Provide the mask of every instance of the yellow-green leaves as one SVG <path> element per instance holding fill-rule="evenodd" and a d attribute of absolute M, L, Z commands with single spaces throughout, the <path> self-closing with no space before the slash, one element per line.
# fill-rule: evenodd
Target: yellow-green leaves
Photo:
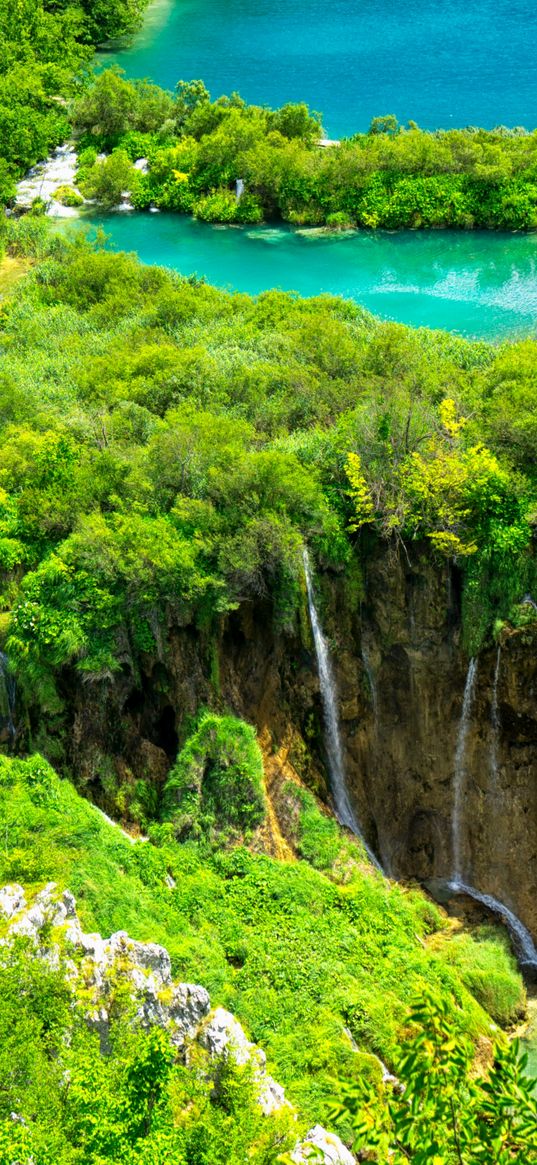
<path fill-rule="evenodd" d="M 348 456 L 345 469 L 351 487 L 347 492 L 353 502 L 354 514 L 348 525 L 350 531 L 355 532 L 374 519 L 375 509 L 371 493 L 361 467 L 361 460 L 358 454 L 350 452 Z"/>

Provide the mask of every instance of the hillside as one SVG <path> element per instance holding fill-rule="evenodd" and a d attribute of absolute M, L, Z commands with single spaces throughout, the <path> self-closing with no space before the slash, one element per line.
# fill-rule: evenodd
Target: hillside
<path fill-rule="evenodd" d="M 4 840 L 0 862 L 0 884 L 22 883 L 29 900 L 49 882 L 74 890 L 83 929 L 104 934 L 126 929 L 134 940 L 158 942 L 169 948 L 173 977 L 208 988 L 213 1004 L 231 1010 L 268 1055 L 268 1065 L 301 1113 L 297 1133 L 325 1119 L 333 1106 L 335 1077 L 340 1089 L 358 1078 L 379 1087 L 383 1072 L 378 1055 L 393 1068 L 399 1063 L 398 1043 L 408 1021 L 408 1005 L 431 990 L 442 993 L 451 1019 L 490 1056 L 491 1013 L 500 1024 L 510 1023 L 524 1006 L 524 990 L 504 940 L 486 926 L 474 936 L 448 925 L 445 917 L 423 896 L 387 882 L 364 863 L 359 847 L 316 809 L 311 796 L 296 794 L 296 848 L 309 856 L 281 863 L 245 847 L 216 848 L 204 840 L 178 845 L 164 825 L 152 828 L 152 842 L 127 838 L 37 756 L 27 761 L 0 761 L 0 810 Z M 19 1018 L 3 1055 L 17 1066 L 2 1097 L 3 1136 L 9 1135 L 9 1113 L 15 1110 L 31 1121 L 39 1165 L 54 1151 L 56 1161 L 117 1160 L 118 1142 L 103 1124 L 106 1090 L 136 1050 L 130 1041 L 116 1052 L 118 1063 L 100 1067 L 97 1035 L 89 1044 L 81 1029 L 73 1046 L 54 1052 L 66 1021 L 64 990 L 50 971 L 34 969 L 29 950 L 20 949 L 15 966 L 2 964 L 3 982 L 16 972 L 24 991 L 30 1029 Z M 238 1141 L 235 1156 L 219 1157 L 218 1105 L 209 1149 L 194 1157 L 193 1140 L 184 1161 L 244 1160 Z M 83 1112 L 88 1136 L 93 1121 L 100 1138 L 92 1151 L 76 1149 Z M 2 1030 L 9 1030 L 17 997 L 9 986 L 3 997 Z M 93 1118 L 77 1089 L 89 1087 L 91 1077 L 100 1082 Z M 21 1057 L 35 1054 L 44 1074 L 37 1090 L 33 1072 L 27 1078 Z M 123 1041 L 127 996 L 119 994 L 112 1016 Z M 64 1060 L 73 1076 L 73 1111 L 62 1093 Z M 256 1145 L 262 1131 L 252 1115 L 246 1133 Z M 243 1081 L 234 1104 L 248 1104 L 248 1084 Z M 266 1144 L 252 1159 L 274 1161 Z M 56 1113 L 53 1138 L 48 1124 L 51 1110 Z M 50 944 L 53 936 L 49 929 L 39 941 Z"/>
<path fill-rule="evenodd" d="M 213 1006 L 227 1008 L 268 1056 L 268 1066 L 297 1110 L 296 1139 L 320 1123 L 385 1165 L 392 1135 L 400 1157 L 421 1165 L 419 1143 L 451 1165 L 459 1118 L 467 1139 L 463 1160 L 474 1165 L 501 1135 L 510 1161 L 525 1165 L 535 1158 L 534 1109 L 516 1049 L 501 1035 L 525 1014 L 525 991 L 505 935 L 481 916 L 471 930 L 447 918 L 413 882 L 453 878 L 453 779 L 464 796 L 458 841 L 465 863 L 533 930 L 533 834 L 524 827 L 534 794 L 531 755 L 534 586 L 533 340 L 496 347 L 380 322 L 347 301 L 266 293 L 255 299 L 223 292 L 49 229 L 32 216 L 5 229 L 5 248 L 18 269 L 1 304 L 0 566 L 1 886 L 20 884 L 30 904 L 50 881 L 76 895 L 82 928 L 166 946 L 174 978 L 208 990 Z M 180 1163 L 273 1161 L 294 1150 L 295 1135 L 263 1124 L 247 1077 L 231 1078 L 221 1093 L 178 1061 L 159 1036 L 129 1024 L 129 998 L 119 994 L 117 1049 L 104 1057 L 74 1005 L 68 973 L 9 945 L 5 949 L 5 1052 L 4 1159 L 37 1162 L 162 1161 L 172 1150 Z M 340 828 L 330 810 L 337 806 L 319 633 L 337 680 L 339 729 L 351 815 L 375 859 L 404 882 L 400 886 L 371 865 L 361 839 Z M 141 1079 L 154 1053 L 167 1081 L 154 1123 Z M 456 1124 L 442 1105 L 449 1078 L 459 1105 Z M 46 1081 L 42 1090 L 28 1065 L 28 1046 Z M 425 1072 L 428 1099 L 409 1115 Z M 113 1127 L 102 1121 L 112 1094 L 118 1097 Z M 496 748 L 496 786 L 491 784 L 489 731 Z M 407 1084 L 382 1083 L 383 1064 Z M 91 801 L 122 822 L 129 834 L 107 821 Z M 461 697 L 475 677 L 474 704 Z M 505 810 L 501 823 L 495 812 L 500 788 Z M 24 983 L 22 1019 L 14 1023 Z"/>

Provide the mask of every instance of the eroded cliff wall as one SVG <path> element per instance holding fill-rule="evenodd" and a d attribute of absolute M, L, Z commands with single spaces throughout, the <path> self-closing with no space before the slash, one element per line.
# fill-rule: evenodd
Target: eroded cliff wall
<path fill-rule="evenodd" d="M 423 880 L 453 876 L 453 820 L 455 759 L 468 660 L 462 648 L 458 574 L 452 565 L 435 563 L 424 549 L 413 548 L 411 557 L 381 548 L 369 557 L 361 585 L 350 585 L 343 576 L 325 573 L 316 580 L 320 610 L 333 655 L 350 792 L 366 837 L 390 875 Z M 269 601 L 249 604 L 224 619 L 217 633 L 202 633 L 191 626 L 162 629 L 158 651 L 134 668 L 126 651 L 122 674 L 97 684 L 83 684 L 72 674 L 62 682 L 70 723 L 63 728 L 72 771 L 105 809 L 116 781 L 126 785 L 144 777 L 159 790 L 192 717 L 202 705 L 226 708 L 255 724 L 268 750 L 281 751 L 288 771 L 294 771 L 327 801 L 329 790 L 324 760 L 322 714 L 316 664 L 305 605 L 292 633 L 278 631 Z M 480 655 L 463 759 L 460 842 L 464 880 L 507 904 L 537 937 L 537 633 L 502 631 L 499 664 L 496 645 Z"/>

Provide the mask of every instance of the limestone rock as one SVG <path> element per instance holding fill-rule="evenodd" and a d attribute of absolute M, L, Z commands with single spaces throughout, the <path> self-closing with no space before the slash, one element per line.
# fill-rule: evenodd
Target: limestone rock
<path fill-rule="evenodd" d="M 44 927 L 54 927 L 61 926 L 73 917 L 74 899 L 70 893 L 66 891 L 66 901 L 61 897 L 56 896 L 56 883 L 50 883 L 35 897 L 34 901 L 10 927 L 10 934 L 25 936 L 31 939 L 34 943 L 39 944 L 40 934 Z"/>
<path fill-rule="evenodd" d="M 213 1058 L 231 1057 L 238 1066 L 252 1065 L 253 1077 L 257 1090 L 257 1100 L 264 1113 L 268 1115 L 287 1105 L 284 1089 L 266 1071 L 266 1056 L 261 1048 L 249 1041 L 242 1027 L 233 1015 L 221 1006 L 213 1011 L 202 1028 L 198 1040 Z"/>
<path fill-rule="evenodd" d="M 266 1056 L 262 1049 L 250 1041 L 237 1019 L 221 1006 L 211 1012 L 209 995 L 201 985 L 173 982 L 170 957 L 166 948 L 154 943 L 144 943 L 133 939 L 124 931 L 117 931 L 105 940 L 100 934 L 83 932 L 77 913 L 75 897 L 68 891 L 59 892 L 54 882 L 49 884 L 28 904 L 22 887 L 16 883 L 0 889 L 0 911 L 9 922 L 7 942 L 16 935 L 25 935 L 34 943 L 37 957 L 45 958 L 54 966 L 63 966 L 75 997 L 79 985 L 84 988 L 86 1022 L 98 1034 L 103 1052 L 109 1047 L 110 1006 L 118 979 L 129 984 L 135 1009 L 134 1020 L 144 1027 L 159 1026 L 168 1030 L 171 1041 L 188 1065 L 188 1043 L 196 1041 L 214 1059 L 231 1057 L 238 1066 L 250 1065 L 260 1107 L 268 1115 L 288 1105 L 283 1087 L 266 1072 Z M 304 1142 L 297 1146 L 292 1159 L 299 1163 L 308 1160 L 308 1149 L 314 1147 L 327 1165 L 351 1165 L 354 1161 L 338 1137 L 315 1125 Z M 67 948 L 67 958 L 61 963 L 61 947 Z"/>
<path fill-rule="evenodd" d="M 0 913 L 9 920 L 26 907 L 26 900 L 23 888 L 18 884 L 7 885 L 0 890 Z"/>
<path fill-rule="evenodd" d="M 255 1046 L 249 1042 L 241 1026 L 232 1014 L 219 1006 L 212 1014 L 203 1029 L 200 1036 L 200 1042 L 209 1052 L 212 1057 L 231 1056 L 237 1065 L 243 1066 L 252 1058 L 252 1052 Z M 264 1053 L 260 1053 L 260 1061 L 264 1064 Z"/>
<path fill-rule="evenodd" d="M 305 1139 L 295 1150 L 291 1158 L 298 1165 L 312 1160 L 321 1160 L 324 1165 L 356 1165 L 356 1160 L 337 1135 L 327 1132 L 321 1125 L 316 1125 L 308 1133 Z"/>
<path fill-rule="evenodd" d="M 203 987 L 196 985 L 182 983 L 175 985 L 171 1002 L 169 1006 L 169 1016 L 172 1042 L 177 1045 L 182 1044 L 185 1040 L 194 1038 L 199 1029 L 200 1025 L 210 1010 L 210 1001 L 208 993 Z"/>

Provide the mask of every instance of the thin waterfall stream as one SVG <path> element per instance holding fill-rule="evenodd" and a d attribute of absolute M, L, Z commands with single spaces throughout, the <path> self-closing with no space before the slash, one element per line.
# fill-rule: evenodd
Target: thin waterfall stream
<path fill-rule="evenodd" d="M 382 873 L 381 866 L 365 840 L 358 820 L 350 802 L 347 787 L 337 704 L 337 693 L 328 644 L 321 626 L 316 606 L 311 570 L 308 553 L 304 549 L 303 558 L 310 621 L 315 649 L 325 725 L 325 742 L 332 793 L 336 815 L 340 823 L 350 829 L 361 841 L 372 864 Z"/>
<path fill-rule="evenodd" d="M 469 664 L 466 679 L 455 756 L 452 825 L 453 883 L 455 885 L 463 881 L 463 838 L 462 834 L 464 797 L 466 789 L 466 762 L 467 740 L 473 705 L 477 672 L 477 658 L 472 658 Z"/>
<path fill-rule="evenodd" d="M 516 915 L 500 901 L 491 895 L 479 891 L 463 882 L 457 881 L 448 884 L 450 890 L 457 895 L 463 895 L 484 906 L 500 920 L 506 928 L 511 938 L 514 950 L 522 970 L 531 973 L 531 978 L 537 978 L 537 949 L 530 933 Z"/>
<path fill-rule="evenodd" d="M 464 846 L 463 829 L 464 801 L 466 789 L 466 764 L 467 740 L 473 708 L 478 666 L 477 658 L 472 658 L 469 663 L 464 690 L 455 757 L 453 814 L 452 823 L 453 875 L 447 887 L 454 894 L 466 896 L 484 906 L 504 924 L 510 935 L 516 955 L 522 968 L 531 973 L 532 977 L 537 976 L 537 951 L 531 935 L 517 916 L 499 900 L 470 886 L 463 878 L 463 850 Z M 497 773 L 497 747 L 499 727 L 498 688 L 501 660 L 501 646 L 497 652 L 491 704 L 491 722 L 493 734 L 490 757 L 492 778 L 496 783 Z"/>

